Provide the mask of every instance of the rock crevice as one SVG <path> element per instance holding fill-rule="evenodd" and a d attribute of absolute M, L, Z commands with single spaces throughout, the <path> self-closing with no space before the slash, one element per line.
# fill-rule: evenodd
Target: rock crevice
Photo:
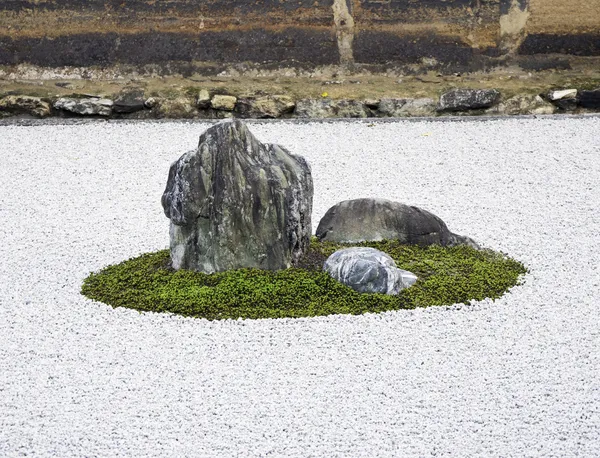
<path fill-rule="evenodd" d="M 242 122 L 234 120 L 220 123 L 210 128 L 201 136 L 198 148 L 185 154 L 171 166 L 162 204 L 166 215 L 171 221 L 170 230 L 171 260 L 174 268 L 196 270 L 209 273 L 239 268 L 283 269 L 295 264 L 308 247 L 310 241 L 313 188 L 311 170 L 305 159 L 291 154 L 281 146 L 260 143 Z"/>

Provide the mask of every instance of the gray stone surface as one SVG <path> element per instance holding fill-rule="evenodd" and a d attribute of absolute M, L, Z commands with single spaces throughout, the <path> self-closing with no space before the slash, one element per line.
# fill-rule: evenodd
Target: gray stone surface
<path fill-rule="evenodd" d="M 322 241 L 353 243 L 364 241 L 398 240 L 402 243 L 425 246 L 435 244 L 450 246 L 465 244 L 479 248 L 472 239 L 452 233 L 440 218 L 423 209 L 384 199 L 376 199 L 364 198 L 340 202 L 329 209 L 319 223 L 316 233 L 317 238 Z"/>
<path fill-rule="evenodd" d="M 552 104 L 546 101 L 538 95 L 517 95 L 506 100 L 486 110 L 485 114 L 494 115 L 517 115 L 521 114 L 526 115 L 543 115 L 552 114 L 556 111 L 556 107 Z"/>
<path fill-rule="evenodd" d="M 86 98 L 75 98 L 61 97 L 54 104 L 54 108 L 70 112 L 81 115 L 91 115 L 110 116 L 112 112 L 113 101 L 109 99 L 92 97 Z"/>
<path fill-rule="evenodd" d="M 245 124 L 238 120 L 220 122 L 201 135 L 198 148 L 185 154 L 171 166 L 162 204 L 166 215 L 171 220 L 170 231 L 171 260 L 174 268 L 196 270 L 208 273 L 246 267 L 275 270 L 287 268 L 294 264 L 306 250 L 310 241 L 313 186 L 310 167 L 304 158 L 293 155 L 278 145 L 261 143 L 254 137 Z"/>
<path fill-rule="evenodd" d="M 296 116 L 300 118 L 367 118 L 371 113 L 362 102 L 354 100 L 333 100 L 325 98 L 323 99 L 302 99 L 297 102 L 295 112 Z"/>
<path fill-rule="evenodd" d="M 38 117 L 45 117 L 50 115 L 50 104 L 37 97 L 17 95 L 11 95 L 0 99 L 0 112 L 5 112 L 14 115 L 23 114 Z"/>
<path fill-rule="evenodd" d="M 113 111 L 117 113 L 131 113 L 143 110 L 145 107 L 145 98 L 144 89 L 140 88 L 129 88 L 124 90 L 114 99 L 113 106 Z"/>
<path fill-rule="evenodd" d="M 576 98 L 578 93 L 577 89 L 565 89 L 561 90 L 552 90 L 548 92 L 548 99 L 552 101 L 567 99 L 572 99 Z"/>
<path fill-rule="evenodd" d="M 378 115 L 385 117 L 396 117 L 419 116 L 431 116 L 435 114 L 436 110 L 436 104 L 434 100 L 430 98 L 404 99 L 387 98 L 380 101 L 378 107 Z"/>
<path fill-rule="evenodd" d="M 546 99 L 550 101 L 554 106 L 563 111 L 571 111 L 577 109 L 578 101 L 578 89 L 565 89 L 563 90 L 553 90 L 549 91 L 546 95 Z"/>
<path fill-rule="evenodd" d="M 355 100 L 338 100 L 334 102 L 334 110 L 336 117 L 343 118 L 365 118 L 371 115 L 370 109 L 369 111 L 362 102 Z"/>
<path fill-rule="evenodd" d="M 198 93 L 197 99 L 196 100 L 196 104 L 198 108 L 205 109 L 210 107 L 211 101 L 211 97 L 209 91 L 206 89 L 201 89 Z"/>
<path fill-rule="evenodd" d="M 334 252 L 325 262 L 323 269 L 335 279 L 358 292 L 365 293 L 378 293 L 392 295 L 398 294 L 401 290 L 410 286 L 417 281 L 417 277 L 410 272 L 397 268 L 394 260 L 387 254 L 377 249 L 366 247 L 351 247 Z"/>
<path fill-rule="evenodd" d="M 217 110 L 231 111 L 234 109 L 237 99 L 235 96 L 225 95 L 214 95 L 211 100 L 211 107 Z"/>
<path fill-rule="evenodd" d="M 441 95 L 437 108 L 438 111 L 463 111 L 488 108 L 499 102 L 501 93 L 494 89 L 453 89 Z"/>
<path fill-rule="evenodd" d="M 189 119 L 197 117 L 199 113 L 194 100 L 184 96 L 180 96 L 173 99 L 161 98 L 156 103 L 156 112 L 159 118 L 163 118 L 174 117 L 182 119 Z"/>
<path fill-rule="evenodd" d="M 158 101 L 153 97 L 149 97 L 149 98 L 145 100 L 144 104 L 145 108 L 151 109 L 155 107 L 158 103 Z"/>
<path fill-rule="evenodd" d="M 295 102 L 291 97 L 283 95 L 274 95 L 264 97 L 239 99 L 235 109 L 236 115 L 243 118 L 277 118 L 282 116 L 285 114 L 293 112 L 295 106 Z"/>

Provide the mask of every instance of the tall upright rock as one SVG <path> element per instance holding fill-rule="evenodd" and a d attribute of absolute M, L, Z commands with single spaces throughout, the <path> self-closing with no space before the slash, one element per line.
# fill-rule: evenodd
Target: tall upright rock
<path fill-rule="evenodd" d="M 176 269 L 188 269 L 209 273 L 239 268 L 256 268 L 275 270 L 287 268 L 294 264 L 307 249 L 310 241 L 313 185 L 310 167 L 304 158 L 292 154 L 279 145 L 260 143 L 240 120 L 229 120 L 215 125 L 201 135 L 198 148 L 185 154 L 171 165 L 167 185 L 162 197 L 162 204 L 166 215 L 170 220 L 170 242 L 172 266 Z"/>

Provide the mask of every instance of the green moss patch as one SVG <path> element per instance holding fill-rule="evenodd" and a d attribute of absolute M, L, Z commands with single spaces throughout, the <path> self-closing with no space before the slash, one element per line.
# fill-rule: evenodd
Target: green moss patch
<path fill-rule="evenodd" d="M 488 250 L 479 251 L 466 246 L 444 248 L 437 246 L 424 247 L 402 245 L 395 241 L 374 242 L 346 245 L 312 241 L 310 250 L 297 267 L 277 272 L 254 269 L 243 269 L 212 274 L 189 271 L 176 271 L 169 267 L 169 250 L 164 250 L 142 255 L 92 274 L 83 281 L 82 294 L 115 307 L 126 307 L 142 311 L 165 312 L 209 319 L 308 317 L 335 314 L 356 314 L 460 303 L 488 298 L 497 299 L 519 282 L 519 277 L 528 271 L 522 264 L 500 253 Z M 419 278 L 416 284 L 394 296 L 379 294 L 360 294 L 334 280 L 321 270 L 324 260 L 335 251 L 346 246 L 369 246 L 388 253 L 396 262 L 398 267 L 415 273 Z"/>

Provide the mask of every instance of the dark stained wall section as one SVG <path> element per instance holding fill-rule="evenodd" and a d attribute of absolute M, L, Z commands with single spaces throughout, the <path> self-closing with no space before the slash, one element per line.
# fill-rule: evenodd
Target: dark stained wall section
<path fill-rule="evenodd" d="M 414 64 L 421 63 L 424 58 L 434 59 L 439 62 L 450 64 L 454 67 L 469 67 L 474 57 L 474 50 L 467 44 L 461 41 L 460 37 L 445 37 L 433 33 L 409 34 L 401 36 L 389 33 L 365 30 L 358 33 L 355 39 L 354 52 L 356 61 L 372 64 L 391 63 Z"/>
<path fill-rule="evenodd" d="M 532 34 L 527 36 L 521 45 L 519 51 L 523 55 L 548 54 L 562 54 L 578 56 L 596 56 L 600 55 L 600 34 L 587 34 L 567 34 L 563 35 L 547 34 Z"/>
<path fill-rule="evenodd" d="M 300 63 L 308 63 L 316 65 L 336 64 L 339 59 L 335 36 L 329 31 L 320 31 L 289 28 L 280 32 L 273 32 L 262 30 L 215 32 L 209 31 L 196 35 L 153 32 L 120 35 L 115 33 L 103 34 L 76 34 L 49 39 L 45 38 L 26 38 L 12 39 L 8 37 L 0 37 L 0 62 L 11 65 L 26 62 L 37 65 L 53 67 L 64 66 L 105 66 L 117 63 L 140 65 L 163 63 L 169 61 L 196 61 L 226 63 L 235 63 L 247 61 L 266 64 L 273 63 L 291 64 Z"/>
<path fill-rule="evenodd" d="M 600 0 L 571 0 L 573 7 L 566 8 L 560 0 L 0 0 L 0 65 L 27 63 L 44 66 L 106 66 L 119 63 L 139 65 L 181 62 L 207 64 L 248 62 L 259 65 L 312 66 L 346 63 L 384 65 L 436 65 L 440 69 L 467 71 L 481 69 L 482 62 L 499 58 L 508 53 L 530 55 L 558 53 L 585 56 L 600 56 L 600 22 L 589 16 L 600 12 Z M 569 23 L 579 24 L 577 30 L 570 31 Z"/>
<path fill-rule="evenodd" d="M 321 6 L 330 6 L 330 2 L 323 0 L 303 0 L 291 1 L 269 0 L 252 0 L 246 1 L 234 0 L 94 0 L 1 0 L 0 5 L 0 10 L 19 12 L 28 9 L 38 9 L 52 11 L 70 10 L 74 11 L 85 10 L 98 12 L 108 10 L 120 12 L 171 14 L 178 15 L 194 14 L 205 11 L 214 11 L 219 12 L 235 10 L 244 13 L 282 9 L 288 11 L 292 11 L 303 8 L 317 8 Z"/>

